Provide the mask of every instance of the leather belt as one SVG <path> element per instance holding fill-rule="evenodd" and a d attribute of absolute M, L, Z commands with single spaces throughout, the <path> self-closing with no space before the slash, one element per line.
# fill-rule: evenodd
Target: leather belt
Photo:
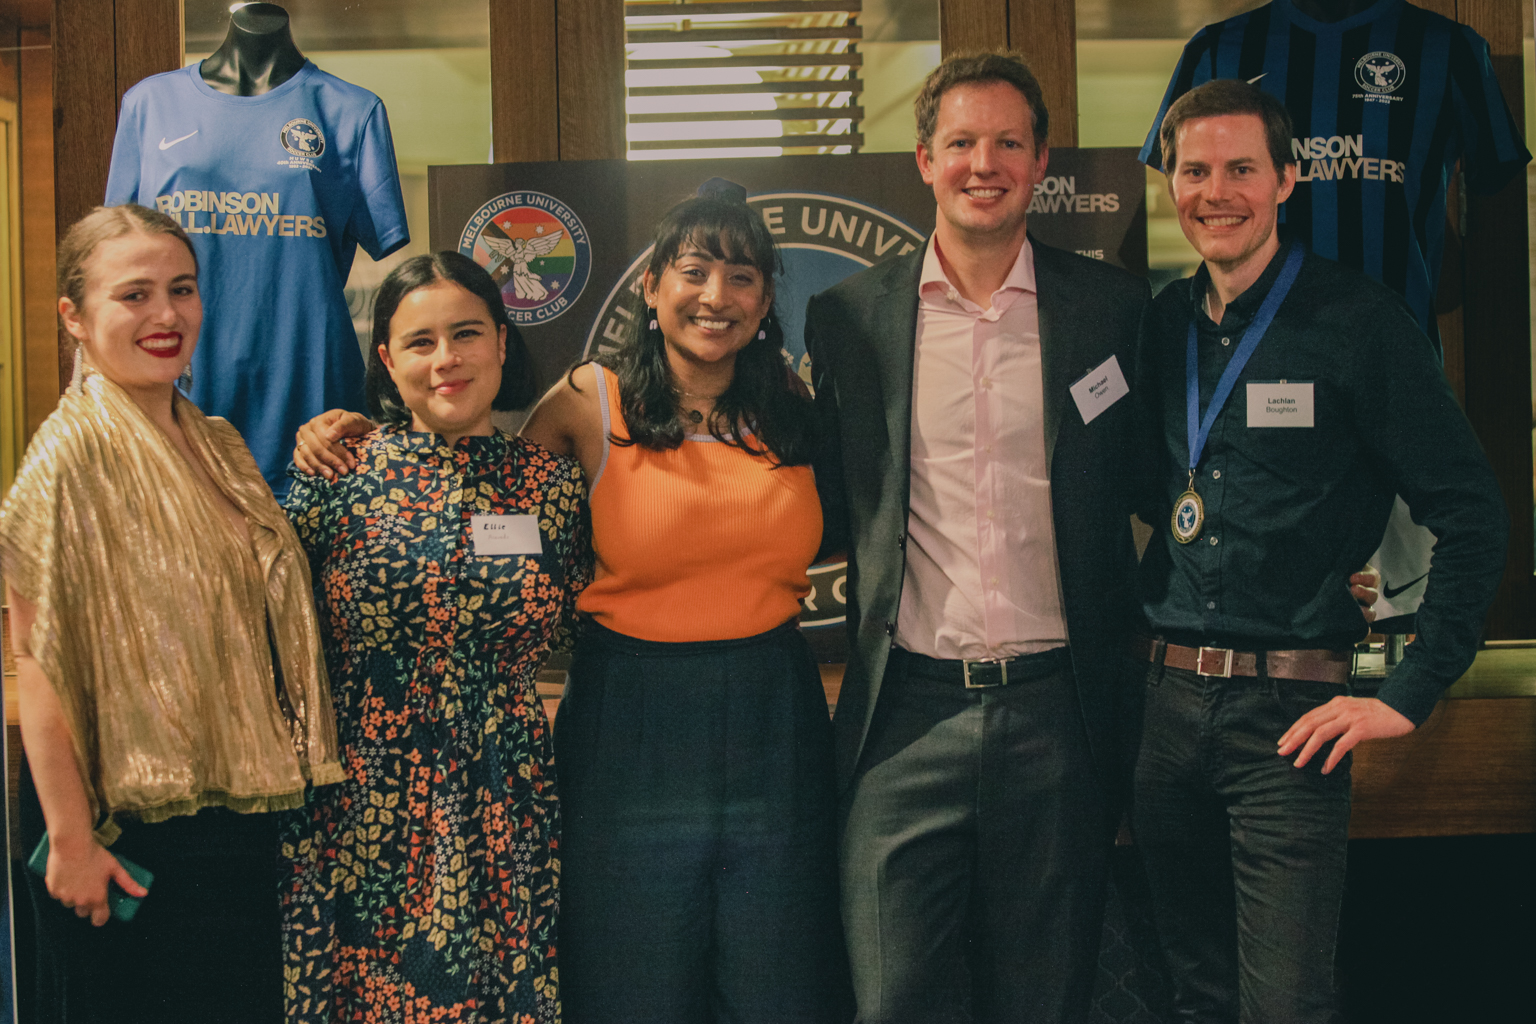
<path fill-rule="evenodd" d="M 960 684 L 967 689 L 994 688 L 1041 677 L 1055 672 L 1069 670 L 1071 666 L 1069 647 L 1063 646 L 1038 653 L 1016 656 L 1011 658 L 979 660 L 937 659 L 893 646 L 891 654 L 903 661 L 908 670 L 927 677 Z"/>
<path fill-rule="evenodd" d="M 1352 677 L 1353 652 L 1322 649 L 1253 651 L 1242 651 L 1211 647 L 1187 647 L 1140 636 L 1132 643 L 1132 655 L 1140 659 L 1209 677 L 1259 676 L 1259 657 L 1264 659 L 1265 674 L 1269 677 L 1346 685 Z"/>

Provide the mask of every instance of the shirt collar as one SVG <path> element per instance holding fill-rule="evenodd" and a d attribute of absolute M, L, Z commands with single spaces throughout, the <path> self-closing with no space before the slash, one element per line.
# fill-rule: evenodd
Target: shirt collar
<path fill-rule="evenodd" d="M 1299 244 L 1282 238 L 1280 246 L 1257 280 L 1225 307 L 1221 326 L 1227 326 L 1229 317 L 1243 324 L 1250 322 L 1277 279 L 1292 245 Z M 1207 265 L 1203 261 L 1194 276 L 1189 298 L 1193 308 L 1192 312 L 1206 323 L 1211 323 L 1206 311 L 1206 296 L 1210 286 L 1210 277 Z"/>
<path fill-rule="evenodd" d="M 1031 241 L 1026 237 L 1004 283 L 991 297 L 991 306 L 998 312 L 1006 309 L 1019 294 L 1036 292 L 1036 281 Z M 939 256 L 937 236 L 930 236 L 925 254 L 919 284 L 919 293 L 934 300 L 944 296 L 954 305 L 969 308 L 975 305 L 962 298 L 946 276 Z"/>

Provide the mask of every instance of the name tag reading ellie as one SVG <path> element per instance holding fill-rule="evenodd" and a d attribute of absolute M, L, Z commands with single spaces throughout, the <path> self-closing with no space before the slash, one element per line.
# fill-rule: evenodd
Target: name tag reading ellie
<path fill-rule="evenodd" d="M 530 554 L 543 554 L 539 525 L 537 516 L 529 514 L 514 515 L 475 515 L 471 517 L 473 552 L 475 556 L 492 556 Z"/>
<path fill-rule="evenodd" d="M 1290 383 L 1284 381 L 1277 383 L 1247 383 L 1247 427 L 1303 427 L 1310 428 L 1314 426 L 1314 387 L 1312 382 Z"/>
<path fill-rule="evenodd" d="M 1069 387 L 1069 391 L 1076 403 L 1085 425 L 1089 423 L 1107 409 L 1129 393 L 1129 388 L 1115 354 Z"/>

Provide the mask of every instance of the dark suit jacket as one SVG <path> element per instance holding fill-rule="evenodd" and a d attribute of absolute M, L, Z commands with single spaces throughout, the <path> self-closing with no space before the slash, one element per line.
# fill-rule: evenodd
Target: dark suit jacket
<path fill-rule="evenodd" d="M 1094 757 L 1109 783 L 1122 748 L 1117 724 L 1126 639 L 1135 616 L 1135 557 L 1129 524 L 1136 396 L 1135 357 L 1141 320 L 1152 296 L 1146 282 L 1110 265 L 1049 247 L 1032 239 L 1038 292 L 1045 404 L 1042 412 L 1063 598 L 1078 694 Z M 918 285 L 925 247 L 877 265 L 810 299 L 805 337 L 812 364 L 823 450 L 815 466 L 825 512 L 826 549 L 848 551 L 847 619 L 851 651 L 836 714 L 839 782 L 850 785 L 872 720 L 892 641 L 903 581 L 910 478 L 910 433 Z M 1134 392 L 1085 425 L 1067 388 L 1114 355 Z"/>

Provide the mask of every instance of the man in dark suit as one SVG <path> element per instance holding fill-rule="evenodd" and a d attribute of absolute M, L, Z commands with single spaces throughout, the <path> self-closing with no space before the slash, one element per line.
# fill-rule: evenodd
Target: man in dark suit
<path fill-rule="evenodd" d="M 936 230 L 925 248 L 862 272 L 810 301 L 806 333 L 827 449 L 816 470 L 827 508 L 827 537 L 849 551 L 848 622 L 852 647 L 836 718 L 843 806 L 843 905 L 861 1022 L 1076 1021 L 1086 1016 L 1100 934 L 1106 866 L 1115 822 L 1125 645 L 1135 612 L 1130 528 L 1134 349 L 1150 293 L 1145 282 L 1109 265 L 1045 246 L 1027 237 L 1025 212 L 1047 165 L 1047 112 L 1035 77 L 1013 54 L 952 57 L 932 73 L 917 100 L 919 168 L 939 204 Z"/>

